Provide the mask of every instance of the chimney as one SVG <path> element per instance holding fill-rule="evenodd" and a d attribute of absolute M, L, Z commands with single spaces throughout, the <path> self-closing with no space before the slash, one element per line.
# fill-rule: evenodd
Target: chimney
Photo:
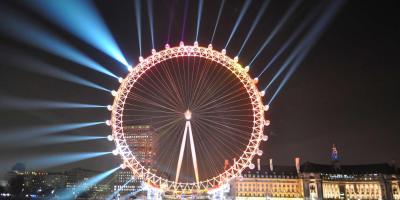
<path fill-rule="evenodd" d="M 273 171 L 273 162 L 272 158 L 270 159 L 269 160 L 270 171 Z"/>
<path fill-rule="evenodd" d="M 262 170 L 260 168 L 260 158 L 258 158 L 257 161 L 257 165 L 258 171 Z"/>
<path fill-rule="evenodd" d="M 295 164 L 297 173 L 299 174 L 300 172 L 300 159 L 301 158 L 297 157 L 295 159 Z"/>

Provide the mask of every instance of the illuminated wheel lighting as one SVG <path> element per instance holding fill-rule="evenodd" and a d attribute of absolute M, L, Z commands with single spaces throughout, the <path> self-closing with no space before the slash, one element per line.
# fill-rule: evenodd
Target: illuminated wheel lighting
<path fill-rule="evenodd" d="M 110 105 L 108 105 L 107 108 L 109 111 L 112 111 L 112 106 Z"/>
<path fill-rule="evenodd" d="M 234 178 L 240 176 L 242 171 L 247 168 L 254 169 L 255 166 L 251 162 L 254 156 L 258 154 L 262 154 L 262 151 L 258 149 L 261 141 L 269 138 L 263 134 L 265 124 L 264 111 L 267 106 L 263 106 L 262 97 L 265 93 L 259 91 L 256 85 L 258 79 L 252 79 L 248 73 L 249 65 L 244 68 L 238 63 L 238 58 L 233 59 L 227 56 L 225 48 L 220 52 L 213 50 L 211 43 L 208 48 L 199 46 L 197 42 L 192 46 L 186 46 L 181 41 L 178 47 L 171 47 L 166 43 L 165 50 L 159 51 L 152 50 L 152 54 L 146 58 L 140 58 L 140 62 L 130 71 L 126 78 L 123 79 L 118 91 L 111 91 L 115 98 L 112 107 L 111 118 L 112 136 L 116 146 L 116 150 L 112 150 L 114 155 L 118 154 L 122 157 L 124 165 L 130 169 L 136 176 L 142 178 L 144 182 L 156 188 L 162 188 L 163 191 L 180 192 L 188 191 L 195 192 L 206 191 L 217 188 Z M 206 180 L 201 180 L 198 182 L 179 182 L 160 177 L 144 166 L 138 161 L 130 149 L 124 136 L 123 121 L 123 112 L 125 103 L 132 88 L 138 80 L 152 68 L 157 66 L 161 62 L 180 57 L 196 57 L 205 59 L 220 64 L 219 66 L 224 67 L 239 79 L 251 102 L 253 115 L 252 131 L 248 133 L 250 137 L 247 146 L 240 157 L 227 169 L 220 174 Z M 191 117 L 190 110 L 184 115 L 188 121 Z"/>
<path fill-rule="evenodd" d="M 255 167 L 255 166 L 252 162 L 249 166 L 250 169 L 254 169 Z"/>

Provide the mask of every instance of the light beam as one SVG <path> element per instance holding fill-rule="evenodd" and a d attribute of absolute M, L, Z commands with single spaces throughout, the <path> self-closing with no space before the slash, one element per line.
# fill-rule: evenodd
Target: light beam
<path fill-rule="evenodd" d="M 226 0 L 222 0 L 220 6 L 218 13 L 218 15 L 215 26 L 214 25 L 214 29 L 210 43 L 212 43 L 214 39 L 216 31 L 217 28 L 220 20 L 220 18 L 222 14 L 223 8 Z"/>
<path fill-rule="evenodd" d="M 153 4 L 153 0 L 147 0 L 147 6 L 149 21 L 150 30 L 152 43 L 152 48 L 155 49 L 154 31 L 154 25 Z"/>
<path fill-rule="evenodd" d="M 127 181 L 119 188 L 108 197 L 107 200 L 111 200 L 118 195 L 121 190 L 122 190 L 130 183 L 135 179 L 132 178 Z"/>
<path fill-rule="evenodd" d="M 253 0 L 246 0 L 237 19 L 229 37 L 224 49 L 227 49 L 228 46 L 239 25 L 245 14 L 252 1 Z"/>
<path fill-rule="evenodd" d="M 188 21 L 186 21 L 188 17 L 189 4 L 189 0 L 185 0 L 184 9 L 183 23 L 182 25 L 181 40 L 182 41 L 184 41 L 185 30 L 186 28 L 186 22 Z"/>
<path fill-rule="evenodd" d="M 141 31 L 141 5 L 140 0 L 135 0 L 135 12 L 136 24 L 137 30 L 138 42 L 140 54 L 141 57 L 142 55 L 142 38 Z"/>
<path fill-rule="evenodd" d="M 269 101 L 267 105 L 270 105 L 279 93 L 283 87 L 299 66 L 311 49 L 316 43 L 321 36 L 323 32 L 332 20 L 341 7 L 345 1 L 343 0 L 332 0 L 328 6 L 326 11 L 318 19 L 313 26 L 307 33 L 303 38 L 299 44 L 298 44 L 296 49 L 292 53 L 292 57 L 291 61 L 293 62 L 287 73 Z M 267 87 L 271 84 L 275 77 L 274 78 Z"/>
<path fill-rule="evenodd" d="M 47 52 L 61 57 L 72 61 L 81 65 L 102 73 L 113 77 L 118 78 L 117 76 L 85 55 L 84 54 L 53 34 L 47 31 L 31 20 L 26 17 L 17 14 L 12 12 L 8 9 L 0 9 L 0 30 L 4 33 L 10 37 L 15 38 L 26 43 L 36 47 Z"/>
<path fill-rule="evenodd" d="M 261 6 L 260 10 L 259 10 L 255 19 L 253 22 L 251 27 L 237 55 L 239 58 L 242 51 L 248 40 L 252 34 L 254 30 L 259 22 L 259 21 L 264 14 L 270 2 L 270 0 L 265 0 Z"/>
<path fill-rule="evenodd" d="M 59 195 L 61 200 L 67 200 L 74 199 L 78 196 L 84 192 L 88 190 L 95 185 L 99 183 L 106 178 L 118 170 L 121 167 L 117 167 L 113 169 L 112 169 L 92 177 L 82 182 L 73 189 L 72 190 L 66 190 Z"/>
<path fill-rule="evenodd" d="M 64 70 L 41 61 L 36 59 L 32 57 L 24 56 L 18 56 L 9 54 L 7 57 L 1 59 L 7 59 L 11 63 L 15 63 L 15 66 L 23 70 L 50 77 L 62 80 L 73 83 L 92 88 L 100 90 L 107 92 L 111 91 L 99 85 L 82 78 Z"/>
<path fill-rule="evenodd" d="M 35 99 L 31 99 L 14 97 L 8 96 L 0 95 L 0 107 L 3 109 L 7 109 L 28 110 L 49 109 L 75 109 L 96 108 L 104 108 L 107 107 L 102 105 L 86 104 L 71 102 L 64 102 L 54 101 Z"/>
<path fill-rule="evenodd" d="M 10 142 L 14 142 L 31 139 L 37 137 L 49 134 L 56 133 L 73 130 L 96 125 L 105 123 L 103 122 L 83 122 L 79 123 L 61 124 L 55 125 L 41 126 L 37 126 L 26 128 L 22 128 L 7 130 L 0 130 L 0 132 L 2 135 L 2 139 L 0 140 L 0 144 L 5 144 Z"/>
<path fill-rule="evenodd" d="M 45 16 L 54 23 L 73 34 L 77 37 L 91 45 L 104 53 L 128 67 L 129 65 L 119 48 L 112 35 L 108 29 L 104 21 L 98 12 L 96 7 L 92 1 L 70 0 L 60 0 L 56 1 L 50 0 L 43 0 L 37 1 L 27 0 L 26 3 L 28 5 L 40 14 Z"/>
<path fill-rule="evenodd" d="M 300 0 L 296 0 L 290 7 L 287 11 L 284 16 L 278 23 L 278 24 L 269 35 L 263 43 L 256 54 L 250 62 L 249 65 L 251 66 L 255 60 L 263 50 L 276 35 L 294 12 L 298 6 L 299 6 L 302 1 Z"/>
<path fill-rule="evenodd" d="M 321 3 L 319 7 L 310 14 L 306 17 L 306 18 L 300 25 L 290 36 L 288 40 L 282 45 L 278 51 L 272 58 L 268 63 L 263 69 L 257 77 L 260 77 L 266 70 L 272 66 L 272 65 L 281 54 L 290 46 L 293 42 L 305 29 L 317 15 L 319 11 L 322 4 Z"/>
<path fill-rule="evenodd" d="M 71 135 L 55 135 L 57 136 L 52 136 L 44 138 L 39 138 L 30 140 L 23 144 L 25 146 L 23 147 L 32 146 L 52 145 L 56 144 L 69 143 L 86 141 L 97 140 L 106 139 L 106 137 L 100 136 L 91 136 Z M 22 143 L 17 143 L 20 144 Z"/>
<path fill-rule="evenodd" d="M 198 41 L 199 31 L 201 23 L 202 12 L 203 6 L 203 2 L 204 4 L 203 0 L 199 0 L 198 5 L 197 21 L 196 36 L 196 40 L 194 41 Z"/>
<path fill-rule="evenodd" d="M 63 165 L 88 159 L 110 154 L 112 152 L 92 152 L 88 153 L 86 152 L 82 152 L 80 153 L 72 153 L 60 154 L 44 155 L 40 157 L 33 157 L 23 158 L 19 159 L 21 160 L 31 169 L 37 170 L 40 169 L 45 169 L 49 168 Z"/>

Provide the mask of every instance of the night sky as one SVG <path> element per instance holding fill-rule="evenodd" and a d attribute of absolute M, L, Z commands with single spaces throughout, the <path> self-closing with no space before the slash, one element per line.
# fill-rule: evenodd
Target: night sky
<path fill-rule="evenodd" d="M 266 158 L 273 158 L 276 164 L 294 164 L 294 157 L 299 157 L 305 162 L 329 163 L 332 144 L 337 146 L 342 164 L 359 164 L 383 162 L 400 161 L 400 131 L 399 127 L 400 115 L 399 94 L 400 88 L 399 43 L 400 27 L 395 3 L 370 1 L 347 1 L 327 28 L 299 67 L 272 103 L 270 112 L 271 126 L 265 130 L 270 136 L 269 141 L 262 145 L 266 164 Z M 113 99 L 109 93 L 23 70 L 31 68 L 30 63 L 21 58 L 30 57 L 50 65 L 67 71 L 109 89 L 117 89 L 119 83 L 112 78 L 36 48 L 9 36 L 1 28 L 0 35 L 0 94 L 2 98 L 11 96 L 23 99 L 35 99 L 103 105 L 111 104 Z M 53 145 L 25 146 L 30 143 L 59 135 L 80 135 L 105 136 L 110 133 L 109 127 L 99 125 L 93 127 L 53 134 L 33 140 L 1 144 L 0 148 L 1 174 L 10 169 L 14 163 L 48 155 L 82 152 L 110 151 L 115 147 L 106 139 Z M 18 129 L 64 123 L 103 121 L 109 118 L 109 112 L 103 108 L 71 109 L 22 109 L 12 108 L 2 104 L 0 108 L 0 138 L 9 133 L 23 133 Z M 96 1 L 95 4 L 129 63 L 137 63 L 139 54 L 134 1 Z M 0 7 L 14 14 L 24 15 L 65 40 L 97 62 L 119 76 L 124 76 L 126 72 L 124 66 L 38 14 L 22 2 L 2 1 Z M 185 0 L 164 1 L 154 0 L 154 24 L 156 49 L 163 49 L 169 35 L 170 39 L 169 43 L 174 46 L 181 40 Z M 240 57 L 240 63 L 246 65 L 253 57 L 262 43 L 293 2 L 272 0 Z M 250 73 L 256 76 L 293 31 L 319 1 L 307 1 L 302 3 L 293 15 L 252 66 Z M 225 5 L 213 43 L 214 49 L 223 49 L 244 2 L 228 0 Z M 219 7 L 221 1 L 205 0 L 199 36 L 199 44 L 204 46 L 208 45 L 213 31 Z M 234 57 L 238 51 L 257 13 L 262 1 L 254 0 L 227 48 L 227 55 Z M 60 166 L 56 170 L 80 167 L 104 170 L 119 164 L 119 158 L 109 155 Z M 197 1 L 190 1 L 183 40 L 191 45 L 194 41 L 196 33 Z M 152 51 L 146 4 L 142 1 L 142 50 L 145 57 Z M 264 88 L 289 53 L 284 53 L 280 60 L 261 76 L 259 86 Z M 173 19 L 170 33 L 168 33 L 169 19 Z M 280 82 L 280 78 L 273 86 L 272 94 Z"/>

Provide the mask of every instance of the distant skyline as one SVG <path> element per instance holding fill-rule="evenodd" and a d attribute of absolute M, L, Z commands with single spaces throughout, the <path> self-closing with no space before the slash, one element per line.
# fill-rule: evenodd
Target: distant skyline
<path fill-rule="evenodd" d="M 267 163 L 267 158 L 273 158 L 276 165 L 294 165 L 294 157 L 301 157 L 301 162 L 330 163 L 332 143 L 337 146 L 340 163 L 347 164 L 388 163 L 393 160 L 400 164 L 400 129 L 398 125 L 400 118 L 399 92 L 400 88 L 400 65 L 398 57 L 400 50 L 398 13 L 394 2 L 379 3 L 371 1 L 347 1 L 297 70 L 285 85 L 272 104 L 268 116 L 271 121 L 271 126 L 265 130 L 270 136 L 268 141 L 260 146 L 264 152 L 263 163 Z M 7 34 L 7 28 L 0 28 L 0 98 L 11 97 L 102 105 L 112 104 L 113 99 L 109 92 L 98 90 L 42 75 L 33 72 L 34 64 L 21 58 L 31 57 L 86 79 L 108 89 L 117 89 L 118 83 L 115 79 L 34 47 Z M 17 132 L 24 128 L 81 122 L 103 121 L 110 118 L 110 114 L 105 108 L 85 109 L 19 109 L 11 108 L 0 101 L 0 141 L 10 133 Z M 30 159 L 50 155 L 83 152 L 108 152 L 115 148 L 114 144 L 104 139 L 46 145 L 27 145 L 45 139 L 50 136 L 44 136 L 31 140 L 0 144 L 0 175 L 4 175 L 16 162 L 24 162 Z M 124 55 L 130 63 L 138 63 L 139 52 L 134 5 L 134 1 L 94 1 L 97 7 Z M 121 64 L 57 26 L 22 3 L 13 1 L 1 1 L 0 11 L 6 10 L 13 14 L 22 14 L 54 33 L 117 75 L 124 76 L 126 71 Z M 154 35 L 156 49 L 163 49 L 169 35 L 171 45 L 178 45 L 181 35 L 185 2 L 181 0 L 171 1 L 163 0 L 154 5 Z M 240 56 L 240 62 L 244 65 L 250 62 L 262 43 L 293 2 L 272 0 Z M 319 1 L 306 1 L 301 4 L 300 8 L 252 65 L 250 73 L 253 77 L 260 73 L 271 58 L 303 20 L 305 14 Z M 243 5 L 241 1 L 227 1 L 213 43 L 214 49 L 223 49 Z M 205 0 L 198 42 L 204 46 L 209 44 L 221 1 Z M 253 1 L 231 41 L 226 54 L 233 58 L 238 51 L 256 15 L 262 1 Z M 122 161 L 111 154 L 56 167 L 56 171 L 77 167 L 99 170 L 111 169 Z M 52 136 L 68 135 L 107 136 L 112 131 L 106 126 L 102 124 L 72 131 L 50 134 Z M 196 34 L 197 3 L 190 4 L 184 38 L 185 43 L 193 44 Z M 142 51 L 144 56 L 150 55 L 152 47 L 147 12 L 142 4 Z M 280 66 L 274 65 L 260 77 L 259 87 L 265 87 Z M 168 28 L 171 10 L 174 12 L 170 34 Z M 272 94 L 281 81 L 273 85 Z M 284 53 L 282 58 L 286 58 L 288 53 Z"/>

